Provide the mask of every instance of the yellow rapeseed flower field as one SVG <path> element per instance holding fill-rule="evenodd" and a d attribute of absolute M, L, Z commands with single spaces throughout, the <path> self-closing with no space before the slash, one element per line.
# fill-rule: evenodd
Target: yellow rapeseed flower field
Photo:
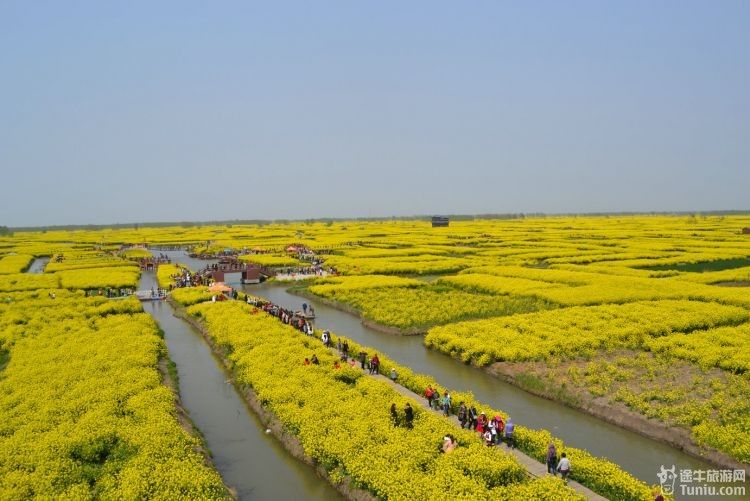
<path fill-rule="evenodd" d="M 364 318 L 406 331 L 426 332 L 426 346 L 480 367 L 499 362 L 526 371 L 530 366 L 564 379 L 570 389 L 688 431 L 695 444 L 712 448 L 744 463 L 750 462 L 750 362 L 747 355 L 750 345 L 750 236 L 740 232 L 750 225 L 750 216 L 667 216 L 557 217 L 452 221 L 448 228 L 432 228 L 428 221 L 394 221 L 150 227 L 71 231 L 21 232 L 0 238 L 0 297 L 16 306 L 2 310 L 2 347 L 9 357 L 1 385 L 22 358 L 15 350 L 33 345 L 41 357 L 54 357 L 46 351 L 58 341 L 89 354 L 70 333 L 79 333 L 96 346 L 98 325 L 108 325 L 143 340 L 115 318 L 122 316 L 139 319 L 127 302 L 83 297 L 76 289 L 134 286 L 138 279 L 137 267 L 116 253 L 124 246 L 138 244 L 190 246 L 196 252 L 224 252 L 228 249 L 270 251 L 243 259 L 265 259 L 265 264 L 294 265 L 300 256 L 285 251 L 289 245 L 308 248 L 340 275 L 307 282 L 307 292 L 358 310 Z M 449 461 L 426 450 L 427 439 L 393 435 L 402 431 L 382 428 L 388 448 L 374 466 L 350 450 L 350 445 L 371 453 L 378 443 L 355 422 L 345 425 L 352 442 L 336 441 L 330 427 L 311 414 L 313 409 L 332 422 L 346 421 L 361 402 L 363 391 L 377 395 L 378 405 L 396 397 L 362 379 L 330 383 L 345 396 L 340 410 L 323 405 L 338 397 L 316 382 L 330 377 L 322 368 L 304 372 L 296 361 L 320 347 L 284 341 L 273 347 L 247 340 L 243 330 L 282 333 L 270 324 L 245 324 L 246 306 L 197 305 L 193 311 L 212 317 L 211 333 L 231 348 L 243 382 L 253 387 L 302 440 L 307 452 L 332 468 L 333 475 L 349 475 L 380 496 L 400 497 L 409 481 L 427 497 L 438 495 L 416 475 L 389 473 L 396 465 L 411 473 L 427 468 L 455 481 L 457 497 L 560 497 L 557 483 L 514 481 L 515 465 L 494 456 L 503 482 L 491 480 L 493 473 L 481 473 L 462 481 L 455 473 L 465 466 L 459 454 Z M 32 470 L 22 461 L 2 463 L 9 492 L 24 495 L 30 486 L 52 496 L 87 497 L 86 484 L 77 480 L 57 490 L 52 479 L 70 466 L 67 462 L 49 466 L 37 447 L 29 447 L 45 468 Z M 613 464 L 581 453 L 575 458 L 578 479 L 617 499 L 643 497 L 643 484 L 634 483 Z M 135 490 L 125 495 L 124 480 L 112 492 L 137 498 L 155 485 L 142 474 L 148 461 L 138 456 L 139 466 L 121 470 L 118 479 L 128 479 Z M 102 446 L 79 446 L 76 457 L 97 457 L 99 450 L 118 450 L 120 442 L 91 426 L 83 430 Z M 203 288 L 176 290 L 173 297 L 185 305 L 206 301 L 211 295 Z M 542 454 L 548 436 L 541 431 L 519 436 L 527 452 Z M 51 446 L 33 430 L 19 429 L 14 446 L 36 440 L 50 451 L 65 439 L 55 436 Z M 32 257 L 53 256 L 43 275 L 20 274 Z M 133 359 L 126 360 L 138 368 L 131 375 L 150 388 L 154 375 Z M 97 362 L 124 378 L 128 368 L 100 357 Z M 299 393 L 263 374 L 264 370 L 285 384 L 297 377 L 306 385 Z M 178 477 L 218 485 L 188 467 Z M 25 398 L 16 392 L 6 408 L 15 410 Z M 48 306 L 46 296 L 52 289 L 62 301 Z M 414 374 L 415 389 L 431 379 Z M 279 360 L 273 349 L 290 354 L 291 361 Z M 79 369 L 96 377 L 95 365 L 84 365 Z M 174 409 L 157 398 L 153 408 Z M 305 419 L 323 429 L 317 437 Z M 439 434 L 442 424 L 423 422 Z M 366 408 L 380 423 L 380 410 Z M 277 361 L 277 365 L 261 362 L 261 355 Z M 671 381 L 679 371 L 687 381 Z M 27 393 L 36 390 L 14 380 Z M 33 328 L 36 336 L 20 335 Z M 65 374 L 62 361 L 55 368 Z"/>
<path fill-rule="evenodd" d="M 136 499 L 153 498 L 170 499 L 227 498 L 228 494 L 217 472 L 205 464 L 198 440 L 182 429 L 176 417 L 174 393 L 162 384 L 157 362 L 165 355 L 165 346 L 151 317 L 141 312 L 140 304 L 134 299 L 112 301 L 99 297 L 86 298 L 82 292 L 52 291 L 3 293 L 0 303 L 0 350 L 6 357 L 0 383 L 0 498 L 5 499 L 54 498 L 67 499 Z"/>

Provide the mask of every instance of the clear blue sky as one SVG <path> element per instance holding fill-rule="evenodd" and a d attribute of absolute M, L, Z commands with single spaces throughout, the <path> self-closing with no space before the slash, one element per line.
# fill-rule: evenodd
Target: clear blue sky
<path fill-rule="evenodd" d="M 750 1 L 717 1 L 354 2 L 106 2 L 0 1 L 0 167 L 2 174 L 0 226 L 185 220 L 375 216 L 445 213 L 621 211 L 750 209 Z"/>

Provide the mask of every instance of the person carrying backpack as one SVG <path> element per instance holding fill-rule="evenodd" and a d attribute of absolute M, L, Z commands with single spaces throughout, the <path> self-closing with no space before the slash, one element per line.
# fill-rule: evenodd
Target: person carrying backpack
<path fill-rule="evenodd" d="M 462 429 L 464 428 L 468 420 L 468 410 L 464 402 L 460 402 L 460 404 L 458 412 L 458 418 Z"/>
<path fill-rule="evenodd" d="M 495 429 L 497 433 L 495 437 L 496 441 L 498 445 L 502 442 L 502 438 L 504 435 L 505 423 L 500 415 L 496 415 L 493 419 L 495 423 Z"/>
<path fill-rule="evenodd" d="M 432 408 L 432 401 L 434 397 L 434 391 L 431 386 L 429 384 L 425 390 L 424 395 L 427 400 L 428 404 L 429 407 Z"/>

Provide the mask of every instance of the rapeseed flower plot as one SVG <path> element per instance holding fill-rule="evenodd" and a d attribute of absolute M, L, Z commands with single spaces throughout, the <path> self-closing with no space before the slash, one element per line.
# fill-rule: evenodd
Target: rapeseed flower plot
<path fill-rule="evenodd" d="M 663 300 L 587 307 L 576 307 L 452 324 L 431 329 L 424 340 L 427 346 L 479 365 L 486 365 L 495 361 L 543 360 L 553 356 L 568 358 L 593 355 L 600 350 L 623 348 L 642 349 L 648 339 L 678 331 L 684 332 L 721 325 L 735 325 L 750 319 L 750 312 L 742 308 L 711 303 Z"/>
<path fill-rule="evenodd" d="M 326 265 L 333 266 L 345 275 L 380 274 L 410 274 L 423 275 L 455 272 L 477 263 L 467 258 L 461 257 L 448 257 L 425 254 L 420 255 L 382 258 L 356 258 L 334 255 L 326 258 Z"/>
<path fill-rule="evenodd" d="M 335 300 L 353 307 L 362 312 L 363 316 L 380 324 L 406 330 L 423 330 L 431 326 L 473 318 L 491 317 L 533 311 L 550 307 L 545 301 L 532 298 L 521 298 L 499 297 L 483 294 L 466 292 L 449 287 L 422 285 L 420 286 L 364 288 L 356 288 L 342 289 L 325 285 L 311 287 L 310 290 L 328 299 Z"/>
<path fill-rule="evenodd" d="M 187 287 L 174 289 L 171 293 L 171 298 L 184 306 L 188 306 L 209 300 L 216 294 L 209 291 L 209 289 L 205 286 L 197 286 L 193 287 Z"/>
<path fill-rule="evenodd" d="M 8 293 L 0 304 L 0 348 L 9 359 L 0 380 L 0 496 L 4 499 L 53 498 L 109 498 L 220 499 L 229 497 L 218 473 L 204 463 L 199 441 L 182 429 L 175 415 L 175 398 L 173 392 L 162 384 L 157 362 L 166 355 L 166 348 L 151 317 L 141 312 L 140 304 L 134 299 L 111 301 L 99 297 L 87 298 L 80 292 L 57 290 Z"/>
<path fill-rule="evenodd" d="M 732 372 L 750 375 L 750 324 L 746 323 L 737 326 L 693 331 L 688 333 L 677 332 L 663 336 L 646 339 L 644 343 L 645 348 L 652 352 L 693 362 L 706 370 L 712 367 L 718 367 Z"/>
<path fill-rule="evenodd" d="M 175 279 L 172 277 L 181 275 L 182 267 L 176 264 L 165 263 L 159 265 L 157 269 L 157 280 L 159 287 L 167 289 L 171 285 L 175 285 Z"/>
<path fill-rule="evenodd" d="M 45 268 L 45 272 L 49 273 L 54 272 L 76 270 L 91 268 L 107 268 L 114 267 L 137 268 L 137 265 L 133 261 L 110 254 L 102 254 L 101 252 L 79 253 L 69 253 L 53 256 Z M 63 260 L 58 261 L 58 257 Z"/>
<path fill-rule="evenodd" d="M 36 274 L 30 274 L 22 273 L 20 274 L 4 274 L 0 275 L 0 292 L 25 291 L 30 291 L 40 289 L 55 289 L 59 287 L 60 278 L 54 275 Z"/>
<path fill-rule="evenodd" d="M 15 274 L 20 273 L 26 270 L 34 259 L 35 256 L 23 254 L 16 254 L 12 255 L 8 255 L 0 258 L 0 274 Z"/>
<path fill-rule="evenodd" d="M 136 288 L 140 274 L 140 270 L 136 267 L 126 267 L 118 266 L 116 267 L 92 268 L 68 270 L 56 272 L 54 275 L 58 277 L 62 288 L 87 290 L 111 287 L 118 288 L 123 287 Z"/>
<path fill-rule="evenodd" d="M 292 257 L 284 255 L 262 254 L 251 254 L 240 256 L 240 260 L 264 266 L 273 267 L 283 267 L 298 266 L 304 264 L 302 261 Z"/>
<path fill-rule="evenodd" d="M 152 253 L 148 249 L 142 248 L 130 248 L 124 250 L 119 253 L 123 258 L 128 259 L 148 258 L 152 257 Z"/>
<path fill-rule="evenodd" d="M 389 287 L 417 287 L 425 284 L 421 280 L 396 276 L 382 275 L 354 275 L 352 276 L 332 276 L 319 279 L 309 289 L 312 293 L 325 297 L 329 297 L 334 294 L 344 291 L 348 291 L 358 289 L 367 289 Z"/>

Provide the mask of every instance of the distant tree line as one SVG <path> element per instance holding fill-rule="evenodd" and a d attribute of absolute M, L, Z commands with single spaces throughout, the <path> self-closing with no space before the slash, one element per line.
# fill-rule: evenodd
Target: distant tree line
<path fill-rule="evenodd" d="M 276 219 L 272 220 L 254 219 L 244 219 L 209 221 L 149 222 L 75 225 L 59 225 L 28 227 L 10 227 L 0 226 L 0 235 L 10 235 L 14 231 L 90 230 L 133 228 L 137 230 L 141 228 L 174 226 L 189 227 L 196 227 L 221 225 L 229 227 L 233 225 L 259 225 L 301 223 L 311 224 L 316 223 L 333 224 L 334 222 L 353 221 L 375 222 L 380 221 L 430 221 L 433 215 L 414 215 L 410 216 L 318 218 L 296 219 Z M 515 219 L 547 217 L 572 216 L 580 217 L 593 216 L 667 215 L 718 216 L 731 215 L 750 214 L 750 210 L 721 210 L 719 211 L 666 211 L 638 212 L 634 211 L 616 212 L 560 213 L 497 213 L 473 214 L 438 214 L 454 221 L 462 220 L 467 221 L 481 219 Z"/>

